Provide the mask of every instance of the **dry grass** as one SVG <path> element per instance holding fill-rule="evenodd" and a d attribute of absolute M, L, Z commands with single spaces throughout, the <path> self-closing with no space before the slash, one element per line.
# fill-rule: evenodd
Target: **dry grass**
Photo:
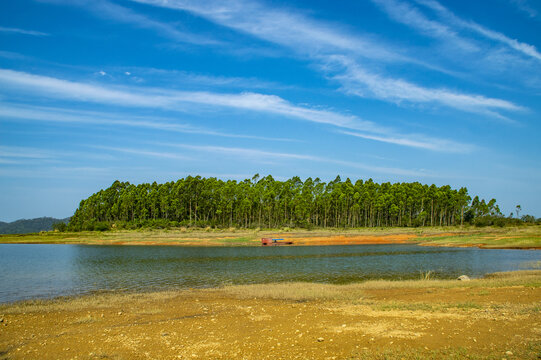
<path fill-rule="evenodd" d="M 244 298 L 267 298 L 285 300 L 301 301 L 320 300 L 354 300 L 364 296 L 363 291 L 357 284 L 347 285 L 320 284 L 314 283 L 291 282 L 289 283 L 255 284 L 251 285 L 235 285 L 225 286 L 223 289 L 226 293 Z"/>
<path fill-rule="evenodd" d="M 435 280 L 428 276 L 429 279 L 392 281 L 388 280 L 371 280 L 365 282 L 341 285 L 299 282 L 260 284 L 240 285 L 227 285 L 219 289 L 227 294 L 243 298 L 265 298 L 296 301 L 311 301 L 315 300 L 328 301 L 338 300 L 347 301 L 357 301 L 366 298 L 366 290 L 409 289 L 417 289 L 440 288 L 446 289 L 455 288 L 479 288 L 484 291 L 489 288 L 516 286 L 541 287 L 541 270 L 524 270 L 513 272 L 502 272 L 489 274 L 481 279 L 474 279 L 470 281 L 446 280 Z M 0 305 L 0 314 L 9 314 L 26 312 L 49 311 L 69 311 L 84 308 L 92 308 L 96 309 L 116 307 L 120 310 L 127 304 L 142 304 L 149 301 L 168 300 L 189 293 L 190 289 L 179 291 L 168 291 L 148 293 L 110 293 L 90 295 L 79 297 L 63 297 L 52 300 L 32 300 Z"/>
<path fill-rule="evenodd" d="M 492 288 L 512 286 L 524 286 L 541 287 L 541 270 L 523 270 L 525 271 L 508 272 L 488 274 L 485 278 L 468 281 L 448 280 L 432 280 L 429 273 L 421 274 L 422 280 L 404 280 L 400 281 L 380 280 L 373 280 L 360 283 L 341 285 L 296 282 L 292 283 L 280 283 L 224 286 L 223 290 L 227 293 L 243 298 L 267 298 L 298 301 L 321 300 L 357 300 L 366 296 L 364 290 L 375 289 L 379 290 L 392 289 L 446 288 Z"/>
<path fill-rule="evenodd" d="M 418 280 L 422 280 L 426 281 L 431 280 L 434 278 L 434 274 L 433 271 L 428 271 L 424 272 L 420 271 L 420 279 Z"/>
<path fill-rule="evenodd" d="M 100 294 L 77 297 L 61 297 L 51 300 L 31 300 L 18 302 L 10 304 L 0 304 L 0 314 L 13 314 L 27 312 L 33 312 L 74 311 L 84 308 L 101 309 L 116 307 L 120 310 L 127 304 L 143 304 L 149 301 L 166 300 L 179 296 L 183 291 L 162 291 L 164 292 L 142 293 L 121 293 L 115 292 L 104 294 Z"/>

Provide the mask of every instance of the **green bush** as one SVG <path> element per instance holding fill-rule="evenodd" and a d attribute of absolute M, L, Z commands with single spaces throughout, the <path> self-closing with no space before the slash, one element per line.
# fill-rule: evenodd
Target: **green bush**
<path fill-rule="evenodd" d="M 53 223 L 52 228 L 53 230 L 61 232 L 65 232 L 67 230 L 68 226 L 63 222 Z"/>

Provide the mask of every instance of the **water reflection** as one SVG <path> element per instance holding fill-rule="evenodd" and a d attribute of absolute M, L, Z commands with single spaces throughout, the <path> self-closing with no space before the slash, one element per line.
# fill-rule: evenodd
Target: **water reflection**
<path fill-rule="evenodd" d="M 216 248 L 202 247 L 50 245 L 0 245 L 0 303 L 30 298 L 80 294 L 101 290 L 147 291 L 176 288 L 211 287 L 226 283 L 240 284 L 285 281 L 303 281 L 345 283 L 375 278 L 392 279 L 418 278 L 421 271 L 432 271 L 440 278 L 451 278 L 464 274 L 475 277 L 489 272 L 515 270 L 525 263 L 539 261 L 540 252 L 521 250 L 486 250 L 471 248 L 434 248 L 411 245 L 375 245 L 283 247 Z"/>

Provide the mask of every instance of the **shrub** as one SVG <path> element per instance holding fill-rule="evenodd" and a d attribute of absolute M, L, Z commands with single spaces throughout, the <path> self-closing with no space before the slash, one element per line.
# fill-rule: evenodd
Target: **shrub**
<path fill-rule="evenodd" d="M 55 231 L 64 232 L 66 231 L 68 226 L 63 222 L 57 222 L 52 225 L 52 229 Z"/>

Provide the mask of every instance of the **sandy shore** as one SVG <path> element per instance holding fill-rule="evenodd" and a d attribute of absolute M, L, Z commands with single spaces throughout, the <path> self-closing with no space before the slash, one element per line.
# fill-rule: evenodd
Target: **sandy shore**
<path fill-rule="evenodd" d="M 377 281 L 351 285 L 285 284 L 234 286 L 217 289 L 138 294 L 105 294 L 74 298 L 0 305 L 0 359 L 374 359 L 463 359 L 538 359 L 541 352 L 541 270 L 496 275 L 493 279 L 464 282 L 450 280 L 406 281 L 399 282 Z"/>

